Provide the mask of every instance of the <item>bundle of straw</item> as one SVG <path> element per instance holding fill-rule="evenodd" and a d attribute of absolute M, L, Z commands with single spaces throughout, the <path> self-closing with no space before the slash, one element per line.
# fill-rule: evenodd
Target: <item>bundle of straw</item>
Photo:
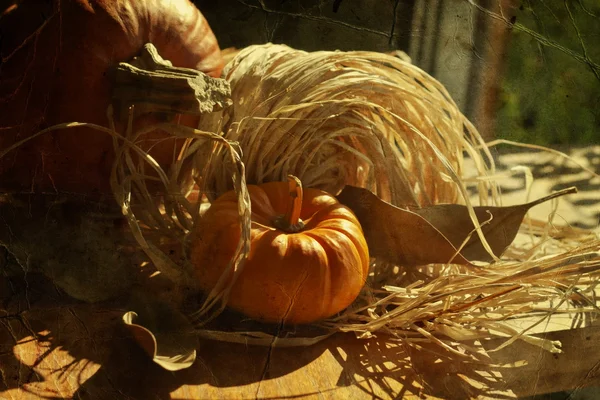
<path fill-rule="evenodd" d="M 238 194 L 242 234 L 237 252 L 227 269 L 238 276 L 249 250 L 250 208 L 246 184 L 284 180 L 289 173 L 300 177 L 305 185 L 337 193 L 346 183 L 367 188 L 394 205 L 423 205 L 463 202 L 470 205 L 462 176 L 464 153 L 469 155 L 475 167 L 476 183 L 482 203 L 499 201 L 492 157 L 476 129 L 460 112 L 442 85 L 417 67 L 394 57 L 373 52 L 303 52 L 283 46 L 269 44 L 242 49 L 227 66 L 224 73 L 232 88 L 233 106 L 203 118 L 199 131 L 179 126 L 161 127 L 189 140 L 170 174 L 158 173 L 173 195 L 165 197 L 158 207 L 144 189 L 142 168 L 132 164 L 128 149 L 122 149 L 113 177 L 115 192 L 143 249 L 149 254 L 158 269 L 176 281 L 190 283 L 191 267 L 186 259 L 185 238 L 200 217 L 203 205 L 233 187 Z M 600 238 L 590 233 L 532 224 L 522 231 L 533 236 L 524 244 L 515 244 L 507 252 L 512 258 L 483 267 L 440 265 L 405 268 L 372 260 L 372 274 L 360 297 L 347 311 L 318 325 L 329 333 L 349 330 L 363 337 L 376 332 L 389 332 L 391 340 L 404 340 L 410 343 L 425 340 L 438 343 L 461 357 L 481 358 L 481 354 L 455 341 L 496 336 L 524 339 L 551 351 L 558 351 L 557 344 L 515 329 L 509 320 L 537 314 L 541 319 L 558 312 L 596 312 L 597 306 L 589 297 L 600 277 Z M 206 329 L 205 322 L 225 308 L 229 287 L 221 283 L 215 287 L 194 317 L 198 323 L 198 334 L 215 339 L 272 345 L 272 337 L 262 332 L 225 332 Z M 185 243 L 175 259 L 159 249 L 165 238 Z M 190 201 L 188 180 L 181 177 L 190 163 L 200 192 Z M 281 345 L 311 344 L 315 339 L 284 338 L 276 342 Z"/>
<path fill-rule="evenodd" d="M 241 51 L 226 67 L 223 74 L 231 85 L 234 105 L 204 121 L 200 128 L 210 131 L 224 132 L 224 138 L 241 143 L 248 183 L 284 180 L 289 173 L 298 176 L 308 187 L 316 187 L 336 194 L 347 184 L 368 188 L 382 198 L 395 204 L 425 205 L 457 202 L 459 190 L 449 177 L 448 166 L 461 175 L 464 151 L 479 161 L 476 165 L 480 173 L 485 173 L 484 157 L 474 148 L 484 143 L 475 128 L 460 112 L 443 86 L 420 69 L 405 61 L 384 54 L 371 52 L 304 52 L 281 45 L 268 44 L 261 46 L 251 46 Z M 204 178 L 207 190 L 221 193 L 231 187 L 222 170 L 213 169 Z M 211 155 L 198 153 L 200 159 L 206 159 Z"/>

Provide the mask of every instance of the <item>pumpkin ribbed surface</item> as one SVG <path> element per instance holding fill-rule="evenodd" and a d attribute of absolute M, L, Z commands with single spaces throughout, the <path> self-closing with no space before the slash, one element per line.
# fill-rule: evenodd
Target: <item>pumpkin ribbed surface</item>
<path fill-rule="evenodd" d="M 299 232 L 291 233 L 279 228 L 276 222 L 286 211 L 290 201 L 290 195 L 287 183 L 271 182 L 258 186 L 248 185 L 252 206 L 251 249 L 243 270 L 234 284 L 229 297 L 228 306 L 258 320 L 268 322 L 309 323 L 331 316 L 349 306 L 357 297 L 365 282 L 369 267 L 369 253 L 360 225 L 353 213 L 328 193 L 315 189 L 304 189 L 300 214 L 304 226 Z M 206 290 L 213 288 L 233 256 L 240 236 L 240 229 L 236 194 L 229 191 L 214 202 L 198 224 L 192 238 L 190 257 L 193 264 L 201 287 Z"/>
<path fill-rule="evenodd" d="M 1 60 L 0 100 L 0 149 L 4 149 L 48 127 L 65 122 L 84 122 L 108 126 L 107 108 L 111 102 L 112 83 L 109 69 L 138 55 L 145 43 L 152 42 L 163 57 L 179 67 L 194 68 L 213 76 L 219 76 L 223 65 L 218 42 L 204 17 L 190 0 L 53 0 L 49 1 L 21 1 L 0 19 L 0 56 Z M 114 160 L 113 140 L 109 135 L 84 127 L 55 131 L 28 142 L 0 159 L 0 190 L 50 191 L 110 194 L 109 178 Z M 164 167 L 169 166 L 178 150 L 174 140 L 160 140 L 170 137 L 166 132 L 156 131 L 146 135 L 142 146 Z M 196 127 L 198 118 L 187 117 L 183 123 Z"/>

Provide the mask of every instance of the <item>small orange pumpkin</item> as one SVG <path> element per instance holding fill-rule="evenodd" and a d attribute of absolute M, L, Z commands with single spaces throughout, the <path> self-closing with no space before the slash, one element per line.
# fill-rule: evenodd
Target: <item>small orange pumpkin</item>
<path fill-rule="evenodd" d="M 349 306 L 357 297 L 365 283 L 369 268 L 369 255 L 367 245 L 360 224 L 350 209 L 338 202 L 335 197 L 323 191 L 309 188 L 304 190 L 298 178 L 290 177 L 289 182 L 274 182 L 248 186 L 251 202 L 251 249 L 243 270 L 234 284 L 227 303 L 229 307 L 259 321 L 298 324 L 314 322 L 332 316 Z M 236 194 L 232 191 L 221 196 L 213 203 L 196 227 L 192 237 L 190 257 L 202 290 L 209 290 L 214 287 L 234 254 L 241 232 L 238 215 Z"/>

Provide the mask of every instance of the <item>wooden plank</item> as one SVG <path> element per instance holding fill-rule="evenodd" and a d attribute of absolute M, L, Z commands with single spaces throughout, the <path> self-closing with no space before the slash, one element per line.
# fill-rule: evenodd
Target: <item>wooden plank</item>
<path fill-rule="evenodd" d="M 297 348 L 260 347 L 209 341 L 200 342 L 199 358 L 191 368 L 174 373 L 166 371 L 151 361 L 132 339 L 121 322 L 122 310 L 112 309 L 109 304 L 95 305 L 77 302 L 59 295 L 44 279 L 31 275 L 27 277 L 28 286 L 0 278 L 0 399 L 44 398 L 127 399 L 167 399 L 214 398 L 237 399 L 270 398 L 313 398 L 326 399 L 349 398 L 444 398 L 493 397 L 514 398 L 499 371 L 467 363 L 441 351 L 438 347 L 425 344 L 419 348 L 406 346 L 403 342 L 392 343 L 384 337 L 360 340 L 351 334 L 339 334 L 313 346 Z"/>

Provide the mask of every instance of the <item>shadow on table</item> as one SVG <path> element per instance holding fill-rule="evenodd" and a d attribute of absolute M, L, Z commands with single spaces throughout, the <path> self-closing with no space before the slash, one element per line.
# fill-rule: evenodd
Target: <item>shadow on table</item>
<path fill-rule="evenodd" d="M 201 393 L 208 389 L 240 387 L 283 377 L 301 370 L 302 374 L 290 376 L 287 383 L 299 376 L 318 379 L 326 376 L 329 387 L 296 386 L 293 390 L 281 384 L 281 396 L 295 397 L 319 393 L 335 397 L 344 393 L 363 394 L 373 398 L 400 398 L 412 395 L 416 397 L 427 395 L 451 399 L 482 397 L 511 398 L 505 383 L 497 372 L 483 366 L 463 361 L 438 346 L 425 343 L 410 346 L 405 342 L 392 342 L 379 338 L 358 340 L 353 334 L 339 334 L 309 347 L 293 348 L 273 348 L 208 341 L 200 342 L 197 360 L 191 368 L 173 373 L 163 369 L 152 361 L 133 340 L 121 321 L 124 309 L 108 304 L 88 304 L 76 301 L 61 293 L 45 278 L 31 274 L 23 277 L 7 279 L 0 276 L 0 387 L 0 397 L 21 398 L 29 393 L 42 398 L 113 399 L 129 399 L 170 398 L 172 392 Z M 252 398 L 263 393 L 268 399 L 279 385 L 270 385 L 272 389 L 254 393 L 254 385 L 246 397 Z"/>
<path fill-rule="evenodd" d="M 111 358 L 105 362 L 97 373 L 80 387 L 75 397 L 99 399 L 106 395 L 107 389 L 115 391 L 110 396 L 122 395 L 133 398 L 169 398 L 170 394 L 185 385 L 191 385 L 185 390 L 178 391 L 174 397 L 180 398 L 182 394 L 190 394 L 195 398 L 203 393 L 217 393 L 203 385 L 215 388 L 230 388 L 261 382 L 270 389 L 259 390 L 255 385 L 229 394 L 234 397 L 270 399 L 275 398 L 294 398 L 318 394 L 330 398 L 346 395 L 353 397 L 362 391 L 367 398 L 398 398 L 431 396 L 448 399 L 486 398 L 507 399 L 514 398 L 497 370 L 456 360 L 456 356 L 446 354 L 433 344 L 415 348 L 399 344 L 393 346 L 381 340 L 359 340 L 350 335 L 341 334 L 307 348 L 273 348 L 269 354 L 269 348 L 203 341 L 200 348 L 200 357 L 192 368 L 175 373 L 169 373 L 150 362 L 134 345 L 127 351 L 113 349 Z M 291 388 L 290 379 L 278 385 L 265 385 L 264 382 L 282 377 L 309 365 L 322 356 L 331 365 L 320 365 L 305 372 L 299 379 L 307 379 L 301 390 Z M 315 387 L 313 382 L 335 370 L 340 371 L 334 376 L 338 381 L 332 387 Z M 351 391 L 342 391 L 351 386 L 355 388 Z M 274 392 L 274 387 L 280 387 L 282 391 Z"/>
<path fill-rule="evenodd" d="M 392 342 L 379 339 L 360 341 L 360 345 L 339 346 L 335 351 L 336 358 L 343 367 L 343 373 L 340 377 L 339 385 L 353 384 L 372 398 L 398 398 L 432 396 L 445 399 L 490 398 L 502 399 L 514 398 L 498 370 L 492 367 L 462 359 L 439 346 L 428 342 L 422 342 L 417 345 L 410 345 L 405 342 Z"/>
<path fill-rule="evenodd" d="M 324 348 L 314 347 L 292 354 L 278 370 L 267 370 L 270 348 L 208 341 L 203 341 L 200 345 L 196 362 L 191 368 L 173 373 L 163 369 L 152 361 L 132 338 L 122 322 L 123 309 L 107 303 L 89 304 L 76 301 L 61 293 L 45 277 L 31 274 L 23 277 L 6 279 L 0 275 L 0 381 L 0 398 L 22 397 L 28 393 L 44 398 L 79 398 L 83 399 L 126 398 L 140 399 L 157 398 L 169 398 L 170 393 L 184 385 L 210 385 L 216 387 L 227 387 L 247 385 L 265 379 L 273 379 L 301 368 L 319 357 Z"/>

